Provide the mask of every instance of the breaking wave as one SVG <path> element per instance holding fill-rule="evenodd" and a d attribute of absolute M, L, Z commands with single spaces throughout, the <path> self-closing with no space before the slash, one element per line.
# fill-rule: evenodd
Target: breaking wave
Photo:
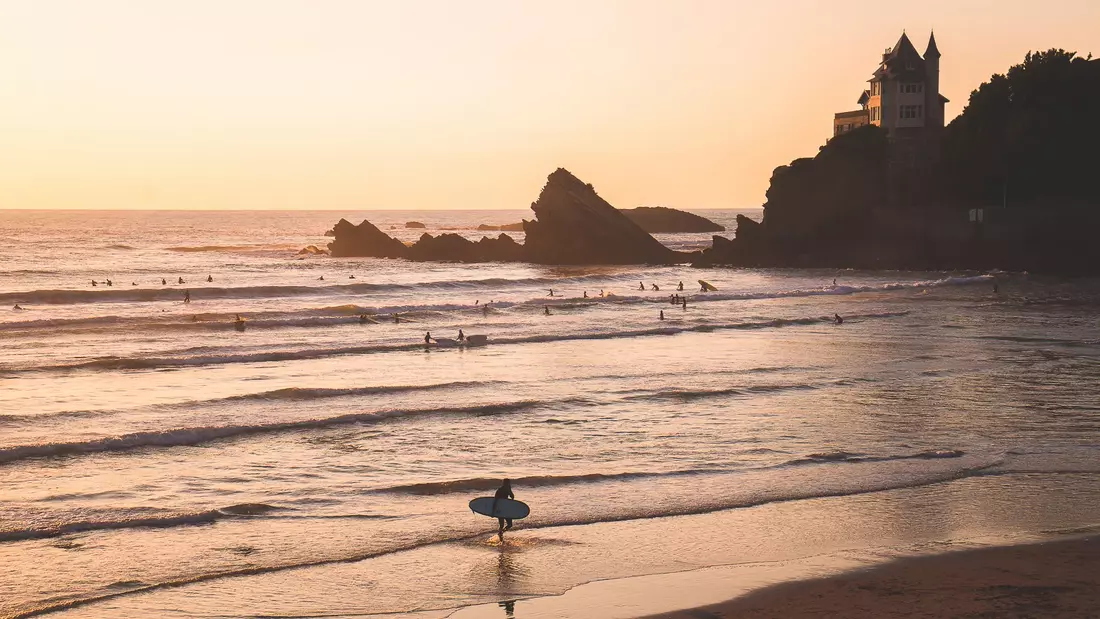
<path fill-rule="evenodd" d="M 320 348 L 252 353 L 223 354 L 170 357 L 108 357 L 68 364 L 18 369 L 24 371 L 108 370 L 137 370 L 157 368 L 305 360 L 342 356 L 423 349 L 423 344 L 417 341 L 399 344 L 378 344 L 348 347 Z M 790 319 L 776 319 L 720 324 L 707 324 L 687 326 L 670 326 L 620 331 L 566 333 L 494 338 L 488 340 L 486 345 L 521 344 L 581 340 L 603 340 L 641 337 L 670 336 L 682 333 L 701 333 L 722 330 L 778 328 L 795 325 L 829 324 L 833 320 L 829 315 Z M 847 319 L 853 322 L 863 319 L 889 318 L 907 315 L 906 311 L 848 315 Z M 16 371 L 13 367 L 6 371 Z"/>
<path fill-rule="evenodd" d="M 187 446 L 246 435 L 322 428 L 339 425 L 376 423 L 402 417 L 452 414 L 479 415 L 505 414 L 531 410 L 555 404 L 588 403 L 584 398 L 566 398 L 553 401 L 524 401 L 465 407 L 451 407 L 417 410 L 395 410 L 367 413 L 355 413 L 331 417 L 261 424 L 194 427 L 132 433 L 119 436 L 83 441 L 35 444 L 0 448 L 0 464 L 24 459 L 121 451 L 142 448 L 161 448 Z"/>

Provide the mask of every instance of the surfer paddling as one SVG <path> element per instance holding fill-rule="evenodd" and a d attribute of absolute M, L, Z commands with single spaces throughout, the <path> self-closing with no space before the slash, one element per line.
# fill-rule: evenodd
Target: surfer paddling
<path fill-rule="evenodd" d="M 496 501 L 503 498 L 515 500 L 509 479 L 504 479 L 501 486 L 495 492 L 492 512 L 496 514 Z M 503 543 L 503 536 L 505 531 L 511 529 L 514 521 L 510 518 L 498 518 L 498 537 Z"/>

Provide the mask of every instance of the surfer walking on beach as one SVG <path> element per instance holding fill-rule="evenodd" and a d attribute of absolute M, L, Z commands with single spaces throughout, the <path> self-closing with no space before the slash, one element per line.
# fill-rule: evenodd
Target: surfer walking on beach
<path fill-rule="evenodd" d="M 501 486 L 495 491 L 492 513 L 496 513 L 496 499 L 506 498 L 514 500 L 514 494 L 511 487 L 509 479 L 504 479 Z M 504 531 L 511 529 L 514 521 L 510 518 L 498 518 L 498 536 L 502 542 Z"/>

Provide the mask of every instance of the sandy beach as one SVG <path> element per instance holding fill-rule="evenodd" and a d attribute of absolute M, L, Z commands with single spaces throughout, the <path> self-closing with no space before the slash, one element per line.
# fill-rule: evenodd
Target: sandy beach
<path fill-rule="evenodd" d="M 815 617 L 872 617 L 881 618 L 938 617 L 1069 618 L 1100 616 L 1100 537 L 956 552 L 942 555 L 898 560 L 880 567 L 816 580 L 779 584 L 721 604 L 683 611 L 653 615 L 651 619 L 774 618 L 796 619 Z"/>

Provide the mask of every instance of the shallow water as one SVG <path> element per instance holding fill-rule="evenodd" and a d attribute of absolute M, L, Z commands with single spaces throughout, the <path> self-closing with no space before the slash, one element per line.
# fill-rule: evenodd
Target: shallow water
<path fill-rule="evenodd" d="M 804 545 L 788 541 L 776 529 L 757 528 L 759 552 L 742 553 L 703 537 L 688 548 L 654 542 L 683 515 L 726 538 L 735 521 L 773 507 L 839 500 L 848 513 L 906 512 L 904 497 L 974 483 L 955 495 L 982 536 L 1095 524 L 1100 422 L 1100 281 L 999 273 L 996 295 L 989 274 L 630 267 L 561 268 L 502 264 L 462 265 L 296 256 L 342 216 L 358 222 L 363 213 L 5 213 L 0 213 L 0 302 L 27 308 L 0 313 L 0 558 L 0 617 L 102 598 L 69 613 L 116 617 L 123 609 L 188 617 L 400 613 L 559 592 L 580 582 L 784 555 L 789 549 L 832 548 L 807 526 Z M 495 522 L 471 515 L 464 505 L 472 497 L 489 493 L 507 476 L 533 512 L 496 560 L 538 556 L 515 583 L 485 583 L 480 569 Z M 475 237 L 477 223 L 506 224 L 525 215 L 519 212 L 368 213 L 381 228 L 413 240 L 422 230 L 387 229 L 413 219 Z M 891 535 L 864 534 L 885 544 L 921 538 L 930 511 L 898 520 Z M 1047 496 L 1058 508 L 1033 519 L 995 516 L 1027 496 Z M 423 349 L 423 334 L 453 338 L 458 331 L 489 336 L 486 347 Z M 685 248 L 707 244 L 710 235 L 667 235 L 661 240 Z M 667 301 L 680 280 L 686 285 L 687 309 Z M 614 543 L 601 550 L 591 540 L 605 527 Z M 720 291 L 698 294 L 698 278 L 712 282 Z M 725 224 L 737 213 L 703 213 Z M 232 327 L 235 313 L 247 319 L 243 333 Z"/>

